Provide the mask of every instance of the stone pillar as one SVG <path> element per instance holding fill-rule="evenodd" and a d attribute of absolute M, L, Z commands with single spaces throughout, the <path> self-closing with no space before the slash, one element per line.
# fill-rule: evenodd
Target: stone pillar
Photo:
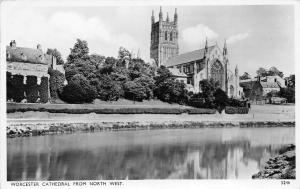
<path fill-rule="evenodd" d="M 40 85 L 41 83 L 41 77 L 38 77 L 37 75 L 37 84 Z"/>
<path fill-rule="evenodd" d="M 23 84 L 26 85 L 27 78 L 26 75 L 22 75 L 24 76 L 23 80 Z"/>

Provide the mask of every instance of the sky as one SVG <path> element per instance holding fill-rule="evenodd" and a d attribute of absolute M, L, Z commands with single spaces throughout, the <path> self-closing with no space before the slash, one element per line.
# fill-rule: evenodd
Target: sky
<path fill-rule="evenodd" d="M 63 59 L 67 57 L 77 38 L 87 41 L 90 50 L 90 54 L 94 53 L 106 56 L 116 56 L 120 45 L 137 54 L 138 50 L 142 59 L 150 62 L 150 48 L 151 14 L 154 9 L 156 22 L 158 20 L 159 6 L 104 6 L 82 7 L 44 7 L 35 7 L 30 5 L 25 6 L 5 7 L 3 15 L 3 26 L 6 35 L 2 42 L 8 45 L 11 40 L 16 40 L 17 46 L 36 48 L 36 44 L 41 44 L 44 51 L 48 48 L 56 48 L 62 53 Z M 179 34 L 179 54 L 204 47 L 206 36 L 210 45 L 217 43 L 223 49 L 224 40 L 227 39 L 230 66 L 234 68 L 237 64 L 241 75 L 246 71 L 253 77 L 259 67 L 269 68 L 275 66 L 287 76 L 294 73 L 294 9 L 292 5 L 242 5 L 238 6 L 177 6 Z M 168 12 L 172 22 L 175 6 L 162 6 L 164 20 Z"/>

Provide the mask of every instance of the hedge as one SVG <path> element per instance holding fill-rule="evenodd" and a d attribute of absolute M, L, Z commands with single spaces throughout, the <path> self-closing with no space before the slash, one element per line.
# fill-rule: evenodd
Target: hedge
<path fill-rule="evenodd" d="M 24 83 L 23 85 L 24 76 L 22 75 L 13 75 L 12 77 L 11 73 L 7 72 L 7 99 L 13 99 L 13 101 L 18 102 L 20 102 L 25 98 L 24 93 Z"/>
<path fill-rule="evenodd" d="M 41 80 L 41 82 L 39 86 L 39 90 L 40 102 L 43 103 L 47 103 L 48 101 L 49 96 L 48 95 L 48 78 L 46 77 L 42 77 Z"/>
<path fill-rule="evenodd" d="M 247 107 L 236 107 L 226 106 L 225 109 L 225 113 L 228 114 L 248 114 L 249 110 L 249 108 Z"/>
<path fill-rule="evenodd" d="M 48 72 L 50 76 L 49 83 L 50 94 L 51 98 L 55 100 L 55 99 L 59 99 L 59 95 L 62 91 L 63 90 L 65 77 L 63 73 L 59 72 L 58 70 L 54 70 L 50 68 L 49 68 Z"/>
<path fill-rule="evenodd" d="M 35 76 L 27 76 L 26 89 L 25 88 L 26 92 L 26 98 L 28 103 L 35 103 L 37 101 L 38 97 L 38 92 L 37 77 Z"/>

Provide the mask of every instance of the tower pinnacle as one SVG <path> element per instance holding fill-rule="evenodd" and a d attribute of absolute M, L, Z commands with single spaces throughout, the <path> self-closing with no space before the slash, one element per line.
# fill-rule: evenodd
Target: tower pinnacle
<path fill-rule="evenodd" d="M 152 14 L 151 19 L 153 25 L 155 23 L 154 10 L 152 10 Z"/>
<path fill-rule="evenodd" d="M 160 6 L 159 19 L 159 21 L 162 21 L 163 19 L 162 7 Z"/>
<path fill-rule="evenodd" d="M 178 21 L 177 8 L 175 8 L 175 9 L 174 18 L 174 22 L 176 26 Z"/>
<path fill-rule="evenodd" d="M 167 11 L 167 16 L 166 21 L 169 22 L 169 15 Z"/>

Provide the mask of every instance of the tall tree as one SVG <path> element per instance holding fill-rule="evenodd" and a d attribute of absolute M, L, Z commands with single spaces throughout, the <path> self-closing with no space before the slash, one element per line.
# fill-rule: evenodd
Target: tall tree
<path fill-rule="evenodd" d="M 279 75 L 277 76 L 283 77 L 283 72 L 280 71 L 275 67 L 274 66 L 272 67 L 268 70 L 268 74 L 266 75 L 270 76 Z"/>
<path fill-rule="evenodd" d="M 79 39 L 77 39 L 76 43 L 75 43 L 73 48 L 70 49 L 70 53 L 67 59 L 67 63 L 70 64 L 74 63 L 74 61 L 79 60 L 77 59 L 84 60 L 89 60 L 89 50 L 87 41 Z"/>
<path fill-rule="evenodd" d="M 56 57 L 57 65 L 63 65 L 64 63 L 64 59 L 63 61 L 62 56 L 60 52 L 55 48 L 54 49 L 48 48 L 46 54 L 51 55 L 55 57 Z"/>
<path fill-rule="evenodd" d="M 256 72 L 257 76 L 263 77 L 267 75 L 267 70 L 264 68 L 260 67 Z"/>
<path fill-rule="evenodd" d="M 244 72 L 244 73 L 241 77 L 240 75 L 240 80 L 252 79 L 251 78 L 251 77 L 249 73 L 248 72 Z"/>

